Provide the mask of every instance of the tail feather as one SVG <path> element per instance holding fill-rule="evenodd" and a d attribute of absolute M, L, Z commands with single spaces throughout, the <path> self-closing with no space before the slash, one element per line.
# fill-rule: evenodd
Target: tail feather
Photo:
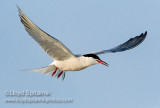
<path fill-rule="evenodd" d="M 45 67 L 35 69 L 31 69 L 23 70 L 24 71 L 30 71 L 44 74 L 51 74 L 56 68 L 54 65 L 50 65 Z"/>

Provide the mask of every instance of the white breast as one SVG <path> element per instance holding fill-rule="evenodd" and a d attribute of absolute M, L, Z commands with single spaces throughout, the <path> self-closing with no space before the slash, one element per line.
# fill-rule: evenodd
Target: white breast
<path fill-rule="evenodd" d="M 87 67 L 98 63 L 92 58 L 90 57 L 86 57 L 82 56 L 80 57 L 73 57 L 64 61 L 54 61 L 52 64 L 54 65 L 59 69 L 63 71 L 78 71 L 83 69 Z"/>

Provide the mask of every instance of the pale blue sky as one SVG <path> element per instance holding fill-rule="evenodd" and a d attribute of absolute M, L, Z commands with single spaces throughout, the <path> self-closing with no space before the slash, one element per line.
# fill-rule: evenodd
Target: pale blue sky
<path fill-rule="evenodd" d="M 160 47 L 160 35 L 160 0 L 31 0 L 0 0 L 0 32 L 1 36 L 0 43 L 1 54 L 0 63 L 1 67 L 0 78 L 0 105 L 4 108 L 12 107 L 13 108 L 21 107 L 26 108 L 33 108 L 37 107 L 41 108 L 45 107 L 60 108 L 80 108 L 84 107 L 89 108 L 98 108 L 96 107 L 105 108 L 160 108 L 160 72 L 159 68 L 160 62 Z M 46 66 L 52 62 L 50 58 L 26 32 L 19 19 L 18 12 L 16 6 L 17 4 L 30 19 L 42 29 L 63 42 L 73 53 L 81 54 L 98 50 L 107 49 L 114 47 L 126 41 L 130 38 L 139 35 L 143 32 L 148 31 L 147 39 L 139 46 L 134 49 L 125 52 L 113 54 L 108 54 L 100 56 L 100 58 L 110 64 L 110 67 L 106 67 L 101 65 L 96 65 L 81 71 L 66 73 L 66 77 L 63 82 L 59 79 L 53 78 L 47 75 L 43 75 L 31 72 L 24 72 L 19 70 L 37 68 Z M 73 99 L 73 103 L 63 104 L 15 104 L 7 104 L 3 101 L 7 98 L 5 95 L 5 90 L 10 90 L 21 91 L 25 90 L 38 91 L 43 91 L 47 90 L 52 93 L 52 98 L 59 98 L 68 97 Z"/>

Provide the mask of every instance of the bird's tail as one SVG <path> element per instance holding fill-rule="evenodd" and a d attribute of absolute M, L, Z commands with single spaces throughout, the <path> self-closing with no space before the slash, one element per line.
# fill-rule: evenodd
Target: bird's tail
<path fill-rule="evenodd" d="M 51 74 L 56 68 L 54 65 L 50 65 L 45 67 L 35 69 L 31 69 L 23 70 L 24 71 L 30 71 L 44 74 Z"/>

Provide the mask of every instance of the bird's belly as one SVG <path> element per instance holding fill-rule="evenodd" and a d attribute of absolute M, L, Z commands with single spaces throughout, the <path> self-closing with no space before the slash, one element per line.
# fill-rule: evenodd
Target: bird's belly
<path fill-rule="evenodd" d="M 64 62 L 60 61 L 57 61 L 53 64 L 59 69 L 65 71 L 78 71 L 88 67 L 87 65 L 83 65 L 83 63 L 74 61 L 62 61 Z"/>

